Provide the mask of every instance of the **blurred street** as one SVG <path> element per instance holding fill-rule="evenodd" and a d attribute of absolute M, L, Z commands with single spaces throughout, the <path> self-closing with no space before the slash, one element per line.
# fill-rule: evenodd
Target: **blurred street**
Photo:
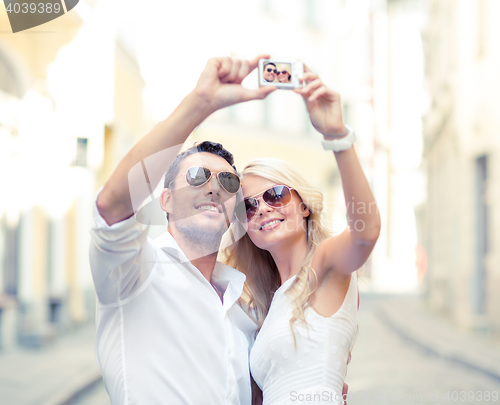
<path fill-rule="evenodd" d="M 105 389 L 102 381 L 97 384 L 91 388 L 75 398 L 72 402 L 68 403 L 68 405 L 110 405 L 110 400 L 108 395 Z"/>
<path fill-rule="evenodd" d="M 56 405 L 65 404 L 81 390 L 94 384 L 101 379 L 94 355 L 94 342 L 95 328 L 89 324 L 66 334 L 55 342 L 40 349 L 31 349 L 21 348 L 5 353 L 0 353 L 0 405 Z"/>
<path fill-rule="evenodd" d="M 500 346 L 478 336 L 464 334 L 454 328 L 445 321 L 422 309 L 417 298 L 401 298 L 382 296 L 361 296 L 361 304 L 359 314 L 359 330 L 346 380 L 349 385 L 351 398 L 348 404 L 401 404 L 412 402 L 447 404 L 455 402 L 477 404 L 497 401 L 478 400 L 479 394 L 472 400 L 457 400 L 456 396 L 462 391 L 468 392 L 497 392 L 500 396 L 500 367 L 494 365 L 494 357 L 498 365 L 500 358 Z M 484 355 L 493 357 L 491 364 L 487 364 Z M 457 392 L 453 401 L 453 391 Z M 444 399 L 449 392 L 449 400 Z"/>
<path fill-rule="evenodd" d="M 492 403 L 500 403 L 499 397 L 494 401 L 493 392 L 500 396 L 500 345 L 480 336 L 460 332 L 444 320 L 430 313 L 421 306 L 419 298 L 410 296 L 397 296 L 362 294 L 359 315 L 359 328 L 346 381 L 349 385 L 350 396 L 348 404 L 402 404 L 410 402 L 445 404 L 456 402 L 473 404 Z M 70 405 L 108 405 L 109 401 L 103 385 L 100 383 L 76 398 Z M 479 391 L 484 398 L 490 392 L 490 401 L 479 399 Z M 460 400 L 460 394 L 465 391 L 465 400 Z M 430 327 L 433 337 L 427 337 Z"/>

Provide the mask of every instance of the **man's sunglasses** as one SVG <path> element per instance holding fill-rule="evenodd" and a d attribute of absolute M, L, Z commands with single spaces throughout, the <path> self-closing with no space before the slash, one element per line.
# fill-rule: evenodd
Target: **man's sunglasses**
<path fill-rule="evenodd" d="M 293 189 L 284 185 L 276 185 L 261 193 L 254 195 L 254 196 L 245 198 L 236 208 L 236 218 L 242 223 L 249 222 L 254 217 L 258 210 L 259 206 L 259 200 L 260 198 L 269 206 L 273 208 L 280 208 L 284 207 L 290 203 L 292 196 L 291 192 Z"/>
<path fill-rule="evenodd" d="M 267 67 L 267 72 L 272 72 L 276 74 L 277 74 L 277 70 L 276 69 L 268 68 Z"/>
<path fill-rule="evenodd" d="M 186 173 L 176 177 L 176 179 L 185 175 L 185 179 L 187 184 L 192 187 L 198 187 L 202 186 L 208 182 L 215 173 L 219 184 L 224 190 L 231 194 L 235 194 L 239 191 L 241 182 L 239 176 L 233 172 L 224 171 L 216 173 L 207 168 L 198 166 L 194 166 L 187 169 Z M 175 179 L 168 185 L 170 186 Z"/>

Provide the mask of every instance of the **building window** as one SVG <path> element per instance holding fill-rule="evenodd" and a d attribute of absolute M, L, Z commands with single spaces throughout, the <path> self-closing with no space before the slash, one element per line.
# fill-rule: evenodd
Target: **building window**
<path fill-rule="evenodd" d="M 72 165 L 74 166 L 87 167 L 87 156 L 88 142 L 88 138 L 77 138 L 77 140 L 75 158 Z"/>
<path fill-rule="evenodd" d="M 308 136 L 309 136 L 312 134 L 316 133 L 316 132 L 310 120 L 310 117 L 306 110 L 306 113 L 302 113 L 304 125 L 304 134 Z"/>
<path fill-rule="evenodd" d="M 475 223 L 475 241 L 476 239 L 475 248 L 475 270 L 472 284 L 473 312 L 477 314 L 484 314 L 486 309 L 487 279 L 486 264 L 485 262 L 488 250 L 489 241 L 488 240 L 489 230 L 488 219 L 489 215 L 488 211 L 487 198 L 488 156 L 482 156 L 476 159 L 475 166 Z"/>
<path fill-rule="evenodd" d="M 312 28 L 318 28 L 316 0 L 305 0 L 305 19 L 306 25 Z"/>
<path fill-rule="evenodd" d="M 20 98 L 22 97 L 22 93 L 17 81 L 16 76 L 12 67 L 10 63 L 9 64 L 5 57 L 0 51 L 0 90 L 6 93 L 14 96 Z"/>
<path fill-rule="evenodd" d="M 271 125 L 271 113 L 272 105 L 269 97 L 265 97 L 262 103 L 262 122 L 263 126 L 268 127 L 272 126 Z"/>
<path fill-rule="evenodd" d="M 349 123 L 353 122 L 352 119 L 351 115 L 351 111 L 350 104 L 349 104 L 345 102 L 342 105 L 342 112 L 343 122 L 345 123 Z"/>
<path fill-rule="evenodd" d="M 477 57 L 482 58 L 486 53 L 487 49 L 488 21 L 488 13 L 487 0 L 477 0 L 477 30 L 476 28 L 477 36 Z"/>
<path fill-rule="evenodd" d="M 14 226 L 10 225 L 4 218 L 3 229 L 4 236 L 3 251 L 3 270 L 4 268 L 3 277 L 4 293 L 13 296 L 17 296 L 18 290 L 19 253 L 19 244 L 20 230 L 19 223 Z"/>

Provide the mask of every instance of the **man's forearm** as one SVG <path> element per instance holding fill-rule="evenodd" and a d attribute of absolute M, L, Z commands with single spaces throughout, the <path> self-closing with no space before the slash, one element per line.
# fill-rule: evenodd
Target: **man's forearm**
<path fill-rule="evenodd" d="M 147 169 L 147 179 L 154 190 L 189 135 L 199 124 L 213 112 L 208 103 L 198 96 L 195 92 L 191 92 L 182 101 L 170 116 L 158 125 L 138 142 L 125 156 L 107 181 L 98 197 L 97 206 L 100 213 L 109 225 L 123 220 L 134 214 L 134 206 L 143 201 L 149 194 L 149 187 L 145 187 L 145 174 L 139 165 Z M 132 201 L 131 194 L 133 188 L 134 201 Z"/>
<path fill-rule="evenodd" d="M 275 87 L 264 87 L 254 90 L 244 88 L 241 84 L 243 80 L 258 64 L 258 59 L 269 58 L 269 54 L 262 54 L 249 61 L 226 57 L 214 58 L 209 60 L 199 79 L 195 90 L 188 94 L 172 114 L 135 145 L 120 163 L 106 183 L 98 198 L 97 205 L 100 213 L 109 225 L 119 222 L 133 215 L 134 209 L 138 207 L 156 186 L 191 132 L 206 118 L 215 110 L 238 103 L 263 98 L 276 89 Z"/>

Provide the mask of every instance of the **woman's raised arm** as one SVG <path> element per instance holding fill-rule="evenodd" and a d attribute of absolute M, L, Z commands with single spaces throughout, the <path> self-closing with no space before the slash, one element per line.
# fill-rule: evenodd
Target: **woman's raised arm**
<path fill-rule="evenodd" d="M 313 262 L 313 266 L 318 276 L 320 283 L 326 274 L 333 270 L 340 278 L 345 278 L 362 266 L 368 258 L 379 236 L 381 224 L 379 212 L 373 195 L 354 148 L 334 153 L 341 177 L 347 210 L 348 226 L 343 232 L 324 241 L 318 246 Z M 302 79 L 307 85 L 303 88 L 295 89 L 295 92 L 302 95 L 306 104 L 313 126 L 329 140 L 346 136 L 347 130 L 343 121 L 340 95 L 323 84 L 317 75 L 305 67 L 305 73 Z"/>

